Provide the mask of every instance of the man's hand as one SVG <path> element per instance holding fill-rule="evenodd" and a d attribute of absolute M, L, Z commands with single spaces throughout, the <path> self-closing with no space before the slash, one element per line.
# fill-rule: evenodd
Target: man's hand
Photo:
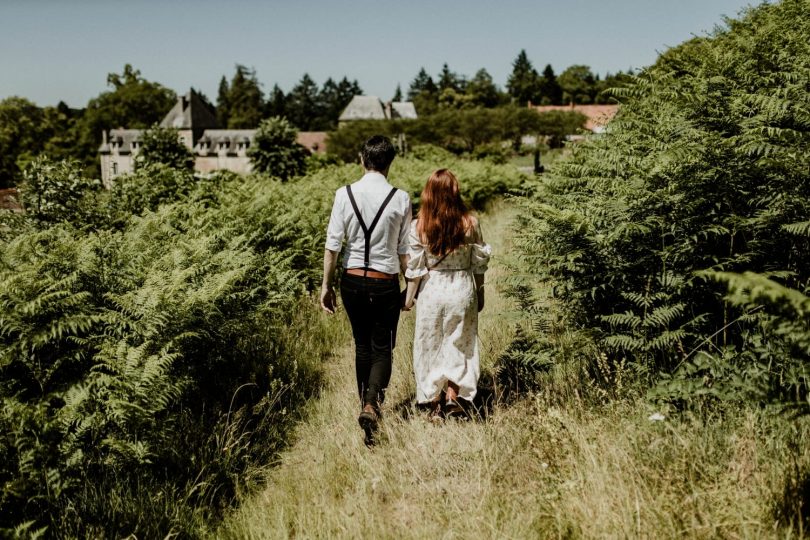
<path fill-rule="evenodd" d="M 323 310 L 330 314 L 334 314 L 336 309 L 336 295 L 332 287 L 322 287 L 320 299 L 320 303 Z"/>
<path fill-rule="evenodd" d="M 338 252 L 327 249 L 324 250 L 324 274 L 320 298 L 320 303 L 323 310 L 330 314 L 334 314 L 337 305 L 335 292 L 332 286 L 338 256 Z"/>

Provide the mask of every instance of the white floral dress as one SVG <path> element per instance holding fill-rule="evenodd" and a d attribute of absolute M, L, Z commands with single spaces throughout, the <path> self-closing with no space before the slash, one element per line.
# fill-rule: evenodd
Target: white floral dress
<path fill-rule="evenodd" d="M 478 301 L 473 274 L 482 274 L 486 271 L 491 254 L 491 247 L 484 243 L 477 219 L 475 225 L 465 239 L 465 243 L 443 259 L 430 253 L 422 243 L 416 231 L 416 220 L 411 225 L 409 244 L 409 263 L 405 276 L 409 278 L 421 278 L 419 295 L 416 304 L 416 315 L 413 354 L 417 403 L 425 403 L 435 400 L 450 381 L 458 385 L 460 398 L 471 401 L 475 397 L 480 370 L 478 338 Z"/>

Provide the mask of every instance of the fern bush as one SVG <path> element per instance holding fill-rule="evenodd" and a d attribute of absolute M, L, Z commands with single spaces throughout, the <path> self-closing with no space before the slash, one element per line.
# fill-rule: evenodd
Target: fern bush
<path fill-rule="evenodd" d="M 282 446 L 300 407 L 319 388 L 319 358 L 337 344 L 310 294 L 320 279 L 325 230 L 335 189 L 362 176 L 359 166 L 328 166 L 289 183 L 269 182 L 265 176 L 222 173 L 203 178 L 157 164 L 120 178 L 110 192 L 99 192 L 94 183 L 66 194 L 65 203 L 46 214 L 39 210 L 8 221 L 0 257 L 0 535 L 43 533 L 52 537 L 199 536 L 206 520 L 258 480 L 244 477 L 252 463 L 268 463 Z M 452 166 L 463 180 L 466 196 L 479 206 L 495 195 L 518 186 L 523 178 L 511 169 L 459 160 L 438 163 L 406 159 L 395 162 L 391 182 L 418 195 L 433 168 Z M 55 185 L 74 173 L 71 164 L 48 164 L 37 172 L 41 185 Z"/>
<path fill-rule="evenodd" d="M 764 344 L 776 335 L 748 317 L 744 303 L 724 301 L 726 289 L 704 272 L 727 273 L 755 272 L 770 276 L 783 286 L 805 291 L 810 275 L 806 262 L 810 249 L 806 233 L 810 209 L 810 25 L 810 4 L 802 0 L 784 0 L 745 11 L 738 20 L 729 20 L 710 37 L 696 38 L 668 51 L 634 81 L 614 92 L 622 107 L 606 133 L 575 147 L 572 156 L 527 190 L 520 225 L 522 267 L 532 280 L 544 284 L 564 309 L 570 327 L 588 330 L 598 348 L 607 352 L 612 362 L 631 361 L 648 374 L 670 373 L 706 350 L 719 357 L 749 347 L 754 331 Z"/>

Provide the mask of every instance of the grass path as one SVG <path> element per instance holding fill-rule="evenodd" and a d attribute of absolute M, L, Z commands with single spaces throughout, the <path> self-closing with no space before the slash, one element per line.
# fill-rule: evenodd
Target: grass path
<path fill-rule="evenodd" d="M 346 324 L 346 343 L 328 367 L 328 386 L 306 421 L 298 428 L 294 445 L 281 456 L 279 465 L 270 471 L 265 490 L 243 506 L 227 521 L 220 534 L 240 538 L 348 537 L 406 538 L 479 536 L 503 537 L 505 530 L 516 536 L 530 524 L 510 523 L 505 508 L 510 504 L 519 507 L 526 503 L 526 499 L 509 500 L 509 481 L 517 487 L 524 483 L 522 473 L 510 474 L 510 451 L 499 443 L 501 418 L 497 411 L 487 421 L 467 422 L 451 421 L 436 427 L 408 406 L 414 391 L 411 357 L 414 312 L 402 316 L 394 358 L 394 366 L 379 443 L 373 450 L 365 448 L 357 421 L 353 353 Z M 492 213 L 482 217 L 482 228 L 495 253 L 487 278 L 487 305 L 480 318 L 483 370 L 489 369 L 512 335 L 510 324 L 502 324 L 512 306 L 499 294 L 497 286 L 509 248 L 509 225 L 515 212 L 511 206 L 501 205 Z M 500 486 L 496 493 L 491 486 L 496 483 Z"/>
<path fill-rule="evenodd" d="M 806 423 L 792 424 L 752 407 L 706 415 L 666 411 L 666 421 L 650 422 L 650 413 L 659 411 L 635 389 L 624 387 L 615 373 L 611 399 L 594 399 L 594 381 L 575 366 L 556 366 L 536 392 L 509 406 L 497 405 L 484 420 L 433 425 L 419 415 L 405 414 L 414 391 L 411 358 L 414 313 L 403 314 L 379 446 L 367 450 L 358 427 L 352 349 L 345 313 L 340 313 L 335 323 L 342 326 L 343 345 L 326 363 L 328 385 L 296 432 L 295 442 L 267 472 L 266 487 L 236 509 L 213 535 L 218 538 L 414 538 L 793 538 L 803 536 L 801 526 L 791 521 L 799 504 L 790 490 L 810 485 L 810 481 L 791 480 L 792 471 L 810 469 L 810 438 Z M 483 373 L 489 371 L 514 334 L 514 307 L 497 291 L 510 253 L 510 225 L 517 210 L 505 203 L 481 218 L 485 236 L 496 253 L 488 275 L 487 305 L 480 319 Z"/>

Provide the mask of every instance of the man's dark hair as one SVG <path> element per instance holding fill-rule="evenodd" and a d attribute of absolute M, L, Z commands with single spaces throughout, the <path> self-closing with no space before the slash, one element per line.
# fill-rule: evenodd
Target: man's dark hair
<path fill-rule="evenodd" d="M 385 170 L 390 166 L 395 156 L 396 152 L 395 148 L 390 139 L 382 135 L 374 135 L 365 142 L 361 151 L 361 156 L 366 169 L 380 172 Z"/>

